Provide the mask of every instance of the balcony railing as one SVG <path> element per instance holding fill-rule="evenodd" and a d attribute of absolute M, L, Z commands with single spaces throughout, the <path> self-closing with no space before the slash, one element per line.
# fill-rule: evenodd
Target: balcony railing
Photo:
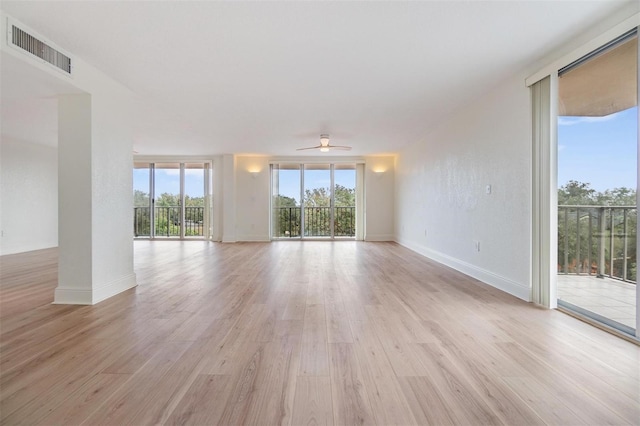
<path fill-rule="evenodd" d="M 180 237 L 181 206 L 164 206 L 162 207 L 155 207 L 155 236 L 160 237 Z M 204 207 L 190 207 L 184 207 L 184 236 L 203 236 Z M 134 207 L 134 237 L 150 236 L 150 224 L 151 220 L 149 207 Z"/>
<path fill-rule="evenodd" d="M 274 237 L 279 238 L 299 238 L 301 235 L 301 207 L 276 207 L 273 212 L 274 222 Z M 331 236 L 331 207 L 304 207 L 305 237 L 327 237 Z M 355 236 L 355 206 L 348 206 L 346 207 L 334 207 L 334 231 L 333 235 L 336 237 L 351 237 Z"/>
<path fill-rule="evenodd" d="M 636 206 L 572 206 L 560 205 L 558 209 L 558 274 L 582 274 L 613 278 L 636 283 L 636 254 L 637 210 Z"/>

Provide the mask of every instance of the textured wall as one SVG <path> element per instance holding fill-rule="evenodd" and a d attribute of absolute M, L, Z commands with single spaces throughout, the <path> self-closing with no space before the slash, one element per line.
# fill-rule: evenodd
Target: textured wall
<path fill-rule="evenodd" d="M 270 241 L 270 226 L 269 222 L 270 216 L 270 173 L 268 157 L 260 156 L 236 156 L 236 168 L 235 172 L 236 184 L 235 200 L 236 204 L 236 236 L 238 241 Z"/>
<path fill-rule="evenodd" d="M 516 76 L 488 92 L 483 96 L 455 113 L 422 140 L 406 149 L 399 156 L 396 171 L 396 233 L 397 241 L 417 251 L 525 299 L 529 298 L 531 198 L 531 153 L 529 129 L 529 91 L 523 84 L 524 76 Z M 491 185 L 491 193 L 487 194 L 487 185 Z"/>
<path fill-rule="evenodd" d="M 58 246 L 58 174 L 57 148 L 13 140 L 3 137 L 0 148 L 1 170 L 0 184 L 1 214 L 1 225 L 2 233 L 0 251 L 3 255 Z"/>
<path fill-rule="evenodd" d="M 391 156 L 372 156 L 366 158 L 365 177 L 365 240 L 370 241 L 394 241 L 394 193 L 395 157 Z"/>

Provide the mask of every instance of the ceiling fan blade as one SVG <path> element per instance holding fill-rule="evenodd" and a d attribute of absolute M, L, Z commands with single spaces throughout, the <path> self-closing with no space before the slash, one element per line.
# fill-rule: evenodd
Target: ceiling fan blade
<path fill-rule="evenodd" d="M 296 149 L 297 151 L 308 150 L 318 149 L 322 146 L 313 146 L 315 147 L 300 148 Z"/>
<path fill-rule="evenodd" d="M 327 148 L 338 150 L 343 150 L 348 151 L 352 149 L 352 147 L 348 146 L 341 146 L 331 145 Z"/>

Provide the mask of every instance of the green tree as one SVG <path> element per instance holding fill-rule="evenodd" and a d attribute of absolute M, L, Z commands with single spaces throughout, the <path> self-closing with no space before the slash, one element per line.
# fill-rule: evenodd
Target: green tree
<path fill-rule="evenodd" d="M 636 206 L 636 190 L 624 187 L 619 188 L 609 189 L 601 193 L 597 193 L 596 195 L 597 205 L 622 206 Z"/>
<path fill-rule="evenodd" d="M 329 188 L 314 188 L 312 189 L 306 189 L 304 193 L 304 203 L 305 207 L 330 207 L 330 192 Z"/>
<path fill-rule="evenodd" d="M 331 195 L 330 188 L 315 188 L 310 190 L 305 190 L 304 198 L 305 212 L 305 230 L 307 235 L 320 236 L 327 236 L 331 235 Z M 334 236 L 355 236 L 355 189 L 336 184 L 334 191 Z"/>
<path fill-rule="evenodd" d="M 188 195 L 185 195 L 185 207 L 204 207 L 205 203 L 204 201 L 204 197 L 192 197 Z"/>
<path fill-rule="evenodd" d="M 597 204 L 597 195 L 595 190 L 591 188 L 589 183 L 584 183 L 572 180 L 571 180 L 558 190 L 558 205 L 593 205 Z"/>
<path fill-rule="evenodd" d="M 355 188 L 348 188 L 338 184 L 335 184 L 335 206 L 355 206 Z"/>
<path fill-rule="evenodd" d="M 298 206 L 296 199 L 291 197 L 285 196 L 280 194 L 275 197 L 274 198 L 274 206 L 281 207 L 294 207 Z"/>
<path fill-rule="evenodd" d="M 155 203 L 155 207 L 174 207 L 179 206 L 179 198 L 180 198 L 178 194 L 163 193 L 158 197 L 156 198 Z"/>
<path fill-rule="evenodd" d="M 339 236 L 355 236 L 355 188 L 348 188 L 338 184 L 335 184 L 335 206 L 334 229 L 334 235 Z"/>
<path fill-rule="evenodd" d="M 294 198 L 279 194 L 273 198 L 274 218 L 274 228 L 273 232 L 275 237 L 300 237 L 300 207 Z"/>
<path fill-rule="evenodd" d="M 636 241 L 637 223 L 636 190 L 624 187 L 609 189 L 599 192 L 591 188 L 590 184 L 576 181 L 571 181 L 558 189 L 558 248 L 559 272 L 576 273 L 595 273 L 598 265 L 601 245 L 605 252 L 604 273 L 620 277 L 624 276 L 625 254 L 625 246 L 627 247 L 626 256 L 626 268 L 627 280 L 636 281 Z M 606 208 L 611 206 L 624 206 L 628 208 Z M 610 251 L 613 243 L 613 252 Z"/>
<path fill-rule="evenodd" d="M 143 191 L 139 190 L 134 190 L 133 197 L 134 195 L 134 207 L 149 207 L 149 194 Z"/>
<path fill-rule="evenodd" d="M 133 196 L 134 200 L 134 236 L 146 236 L 150 235 L 150 217 L 149 196 L 146 192 L 139 190 L 134 190 Z"/>

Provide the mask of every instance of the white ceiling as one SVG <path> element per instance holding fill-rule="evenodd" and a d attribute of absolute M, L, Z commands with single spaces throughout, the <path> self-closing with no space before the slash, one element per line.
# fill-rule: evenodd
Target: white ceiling
<path fill-rule="evenodd" d="M 320 133 L 330 133 L 332 144 L 353 146 L 352 155 L 363 155 L 393 152 L 417 140 L 448 113 L 553 50 L 569 38 L 631 2 L 625 1 L 548 1 L 303 2 L 53 1 L 2 1 L 0 8 L 64 49 L 96 67 L 137 93 L 135 150 L 144 155 L 196 155 L 230 153 L 296 155 L 295 147 L 318 145 Z M 16 68 L 20 66 L 4 59 L 2 63 L 2 135 L 55 145 L 55 108 L 50 85 L 44 83 L 40 94 L 22 81 L 29 76 Z M 50 115 L 41 122 L 50 124 L 29 134 L 34 114 Z"/>

